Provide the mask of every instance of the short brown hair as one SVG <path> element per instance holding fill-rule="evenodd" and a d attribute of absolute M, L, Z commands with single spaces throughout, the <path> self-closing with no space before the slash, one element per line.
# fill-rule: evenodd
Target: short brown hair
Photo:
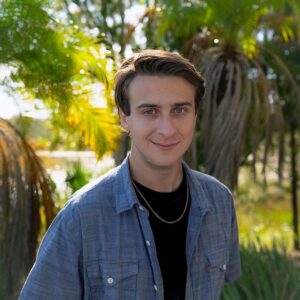
<path fill-rule="evenodd" d="M 124 60 L 115 77 L 115 101 L 119 111 L 120 109 L 125 115 L 130 115 L 130 106 L 128 92 L 129 85 L 137 75 L 162 75 L 179 76 L 191 83 L 196 89 L 195 103 L 196 113 L 199 106 L 199 104 L 205 92 L 205 85 L 204 80 L 200 73 L 196 69 L 192 63 L 178 54 L 165 51 L 148 49 L 134 55 L 128 59 Z"/>

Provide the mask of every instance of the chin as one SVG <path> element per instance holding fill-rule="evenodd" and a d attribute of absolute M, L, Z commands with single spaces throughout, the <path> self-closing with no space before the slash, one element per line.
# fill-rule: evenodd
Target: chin
<path fill-rule="evenodd" d="M 175 166 L 176 164 L 181 163 L 182 157 L 175 159 L 168 159 L 164 158 L 157 160 L 159 159 L 155 159 L 148 162 L 154 167 L 157 168 L 161 168 L 165 169 L 170 168 Z"/>

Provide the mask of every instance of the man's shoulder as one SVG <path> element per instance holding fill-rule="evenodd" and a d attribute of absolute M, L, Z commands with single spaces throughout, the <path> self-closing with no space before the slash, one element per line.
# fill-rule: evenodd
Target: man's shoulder
<path fill-rule="evenodd" d="M 191 174 L 193 179 L 205 189 L 209 191 L 222 192 L 231 195 L 231 192 L 227 186 L 220 181 L 214 177 L 205 173 L 192 169 L 190 169 Z"/>
<path fill-rule="evenodd" d="M 230 224 L 232 215 L 234 211 L 234 202 L 233 197 L 231 192 L 224 184 L 214 177 L 201 172 L 195 170 L 191 170 L 190 173 L 193 189 L 195 199 L 201 207 L 207 208 L 220 218 L 220 220 L 223 220 L 223 223 Z"/>
<path fill-rule="evenodd" d="M 68 201 L 68 205 L 81 207 L 87 205 L 91 204 L 96 203 L 100 204 L 105 202 L 105 200 L 108 200 L 114 195 L 116 186 L 118 185 L 118 181 L 120 181 L 119 174 L 120 170 L 120 166 L 119 166 L 112 169 L 103 175 L 94 180 L 93 180 L 74 193 Z"/>

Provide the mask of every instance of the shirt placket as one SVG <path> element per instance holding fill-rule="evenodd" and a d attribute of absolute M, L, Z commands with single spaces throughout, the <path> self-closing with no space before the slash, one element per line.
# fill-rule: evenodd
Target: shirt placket
<path fill-rule="evenodd" d="M 185 299 L 193 299 L 193 294 L 191 280 L 192 282 L 191 273 L 192 275 L 191 269 L 194 267 L 192 261 L 193 254 L 197 246 L 199 237 L 201 230 L 202 223 L 204 216 L 211 210 L 208 208 L 193 207 L 193 201 L 191 206 L 189 219 L 187 232 L 186 247 L 187 272 L 186 290 L 185 295 Z"/>
<path fill-rule="evenodd" d="M 144 242 L 150 263 L 153 279 L 153 290 L 155 295 L 155 299 L 162 300 L 164 299 L 163 282 L 159 264 L 156 251 L 154 237 L 151 228 L 149 220 L 149 213 L 142 205 L 138 205 L 138 213 L 139 221 L 143 235 Z"/>

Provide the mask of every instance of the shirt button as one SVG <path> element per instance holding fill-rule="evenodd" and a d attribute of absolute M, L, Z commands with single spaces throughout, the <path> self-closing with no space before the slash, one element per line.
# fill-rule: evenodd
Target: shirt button
<path fill-rule="evenodd" d="M 150 246 L 151 245 L 149 241 L 150 240 L 146 240 L 147 247 L 148 246 Z"/>
<path fill-rule="evenodd" d="M 144 210 L 143 206 L 140 205 L 139 208 L 142 212 Z"/>
<path fill-rule="evenodd" d="M 112 283 L 113 285 L 114 279 L 110 277 L 107 279 L 107 283 L 111 285 Z"/>
<path fill-rule="evenodd" d="M 154 290 L 157 292 L 158 289 L 156 285 L 154 285 Z"/>
<path fill-rule="evenodd" d="M 223 270 L 225 271 L 227 268 L 226 264 L 223 265 Z"/>

